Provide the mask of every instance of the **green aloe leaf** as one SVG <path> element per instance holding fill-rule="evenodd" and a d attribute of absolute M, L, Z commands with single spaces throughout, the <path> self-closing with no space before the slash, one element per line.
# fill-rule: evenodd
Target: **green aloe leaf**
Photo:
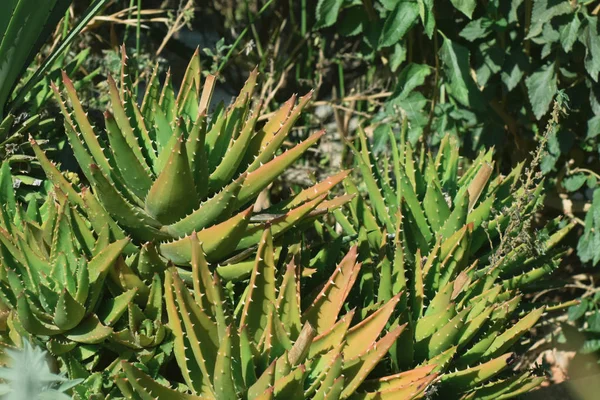
<path fill-rule="evenodd" d="M 159 221 L 164 224 L 171 224 L 186 216 L 194 210 L 195 210 L 199 203 L 199 199 L 195 189 L 195 185 L 183 143 L 183 139 L 181 136 L 177 141 L 164 168 L 152 186 L 145 200 L 145 206 L 148 213 Z"/>

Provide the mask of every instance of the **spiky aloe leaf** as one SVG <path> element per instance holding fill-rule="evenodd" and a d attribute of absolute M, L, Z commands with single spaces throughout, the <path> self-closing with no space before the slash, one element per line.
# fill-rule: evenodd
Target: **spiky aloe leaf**
<path fill-rule="evenodd" d="M 296 276 L 296 266 L 293 260 L 287 267 L 280 286 L 276 304 L 276 308 L 280 315 L 281 320 L 284 325 L 289 331 L 288 333 L 293 337 L 298 337 L 302 328 L 300 304 L 300 288 Z"/>
<path fill-rule="evenodd" d="M 138 368 L 131 364 L 124 361 L 120 364 L 122 368 L 133 387 L 143 400 L 151 400 L 162 397 L 177 400 L 197 400 L 210 399 L 210 397 L 196 396 L 179 392 L 159 384 L 149 376 Z"/>
<path fill-rule="evenodd" d="M 465 399 L 476 399 L 487 400 L 512 398 L 527 392 L 533 388 L 537 387 L 545 379 L 542 377 L 532 377 L 530 372 L 525 373 L 511 378 L 501 380 L 484 385 L 465 396 Z"/>
<path fill-rule="evenodd" d="M 273 361 L 268 367 L 257 379 L 253 385 L 249 387 L 248 392 L 248 398 L 256 398 L 273 387 L 274 383 L 275 371 L 275 361 Z"/>
<path fill-rule="evenodd" d="M 358 324 L 354 326 L 347 332 L 345 340 L 347 345 L 343 348 L 344 356 L 348 359 L 352 359 L 360 356 L 366 352 L 373 345 L 388 322 L 398 303 L 402 294 L 403 293 L 399 293 L 391 299 L 378 310 Z"/>
<path fill-rule="evenodd" d="M 113 332 L 111 328 L 103 325 L 93 313 L 85 319 L 73 329 L 70 330 L 65 336 L 72 341 L 85 344 L 97 344 L 102 342 L 108 338 Z"/>
<path fill-rule="evenodd" d="M 483 357 L 494 357 L 502 353 L 512 346 L 512 344 L 518 340 L 523 334 L 531 329 L 531 328 L 538 320 L 545 311 L 545 307 L 540 308 L 532 311 L 524 317 L 520 319 L 517 323 L 497 337 L 483 355 Z"/>
<path fill-rule="evenodd" d="M 461 390 L 475 386 L 496 375 L 509 366 L 514 358 L 514 353 L 507 353 L 490 361 L 474 367 L 443 375 L 440 380 L 442 388 L 446 390 L 456 391 Z"/>
<path fill-rule="evenodd" d="M 225 254 L 229 252 L 233 243 L 238 243 L 244 235 L 252 213 L 252 206 L 244 211 L 217 225 L 215 225 L 197 232 L 197 240 L 201 242 L 207 258 L 210 261 L 222 259 Z M 184 238 L 170 242 L 165 242 L 160 244 L 159 248 L 163 256 L 177 264 L 188 264 L 191 258 L 191 248 L 189 238 Z"/>
<path fill-rule="evenodd" d="M 145 206 L 147 211 L 158 220 L 165 224 L 173 223 L 186 216 L 198 206 L 199 200 L 195 191 L 195 187 L 186 152 L 183 148 L 183 137 L 180 137 L 171 151 L 170 156 L 164 168 L 152 186 L 145 200 Z"/>
<path fill-rule="evenodd" d="M 354 363 L 351 367 L 344 369 L 344 376 L 349 380 L 340 396 L 341 399 L 348 398 L 360 385 L 377 364 L 378 362 L 387 352 L 406 326 L 404 325 L 400 325 L 388 333 L 376 343 L 372 347 L 369 351 L 358 359 L 358 362 Z"/>
<path fill-rule="evenodd" d="M 189 235 L 193 232 L 202 230 L 215 222 L 220 222 L 224 219 L 229 217 L 234 208 L 238 194 L 247 175 L 242 173 L 237 179 L 227 186 L 220 192 L 205 202 L 199 205 L 192 213 L 165 227 L 164 230 L 175 236 L 179 237 Z"/>
<path fill-rule="evenodd" d="M 249 173 L 238 195 L 237 204 L 240 206 L 244 205 L 249 199 L 254 197 L 261 191 L 287 168 L 297 160 L 307 149 L 318 141 L 325 133 L 323 130 L 314 134 L 304 141 L 270 161 Z"/>
<path fill-rule="evenodd" d="M 358 275 L 361 265 L 356 263 L 357 253 L 357 248 L 353 247 L 339 264 L 334 273 L 310 306 L 303 314 L 303 319 L 309 322 L 315 328 L 318 333 L 322 333 L 333 326 L 346 298 Z"/>
<path fill-rule="evenodd" d="M 57 327 L 62 330 L 69 330 L 75 328 L 81 321 L 85 315 L 86 311 L 85 306 L 77 301 L 69 292 L 66 288 L 62 290 L 59 296 L 54 316 L 54 322 Z"/>
<path fill-rule="evenodd" d="M 276 301 L 275 278 L 275 267 L 273 259 L 273 246 L 272 237 L 269 229 L 265 230 L 258 249 L 255 264 L 250 281 L 248 293 L 245 299 L 240 324 L 247 326 L 248 332 L 251 338 L 258 342 L 267 324 L 267 319 L 268 311 Z"/>
<path fill-rule="evenodd" d="M 216 398 L 222 398 L 233 399 L 238 398 L 235 388 L 232 373 L 231 356 L 232 358 L 232 344 L 231 335 L 232 337 L 231 327 L 228 327 L 223 338 L 221 340 L 215 364 L 214 374 L 214 384 Z"/>

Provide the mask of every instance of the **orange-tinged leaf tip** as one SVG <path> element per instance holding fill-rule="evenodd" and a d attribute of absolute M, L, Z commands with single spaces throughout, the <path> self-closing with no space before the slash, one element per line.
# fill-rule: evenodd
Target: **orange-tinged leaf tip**
<path fill-rule="evenodd" d="M 108 73 L 107 80 L 108 84 L 111 86 L 116 86 L 116 83 L 112 76 L 109 74 Z"/>

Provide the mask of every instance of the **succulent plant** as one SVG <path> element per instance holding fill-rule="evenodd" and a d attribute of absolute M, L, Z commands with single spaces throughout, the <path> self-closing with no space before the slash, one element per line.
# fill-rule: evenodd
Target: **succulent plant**
<path fill-rule="evenodd" d="M 22 344 L 22 349 L 16 350 L 5 350 L 10 359 L 7 366 L 0 368 L 0 378 L 3 382 L 0 386 L 0 398 L 7 400 L 21 400 L 25 399 L 36 400 L 68 400 L 72 398 L 66 392 L 81 382 L 81 380 L 71 380 L 63 376 L 53 373 L 49 365 L 46 352 L 37 347 L 31 345 L 25 338 Z"/>
<path fill-rule="evenodd" d="M 67 200 L 61 191 L 51 192 L 42 206 L 38 206 L 34 197 L 25 210 L 15 199 L 8 163 L 4 163 L 0 171 L 0 264 L 0 301 L 3 310 L 1 336 L 2 345 L 11 347 L 29 339 L 46 347 L 60 363 L 61 370 L 72 378 L 86 379 L 86 383 L 75 390 L 82 391 L 90 390 L 88 379 L 96 383 L 95 366 L 112 363 L 117 366 L 119 360 L 133 359 L 159 365 L 166 359 L 161 344 L 170 340 L 163 315 L 163 279 L 157 272 L 145 282 L 128 266 L 136 257 L 126 261 L 121 254 L 129 242 L 126 238 L 111 243 L 108 227 L 97 233 L 91 229 L 91 224 Z M 103 385 L 109 380 L 106 375 Z"/>
<path fill-rule="evenodd" d="M 401 293 L 406 293 L 400 300 L 400 323 L 406 323 L 407 327 L 391 351 L 394 370 L 401 371 L 425 363 L 436 363 L 434 371 L 440 374 L 436 392 L 440 397 L 491 398 L 507 398 L 542 381 L 529 372 L 517 375 L 505 373 L 514 357 L 510 351 L 546 311 L 556 309 L 562 305 L 522 304 L 523 292 L 557 268 L 561 253 L 554 248 L 573 226 L 553 221 L 539 234 L 537 254 L 532 252 L 521 230 L 527 227 L 526 221 L 540 200 L 541 184 L 526 186 L 521 178 L 525 174 L 522 163 L 506 177 L 492 177 L 492 151 L 483 153 L 469 166 L 461 171 L 457 146 L 446 136 L 435 159 L 430 155 L 416 159 L 409 143 L 400 142 L 400 147 L 391 134 L 392 158 L 379 165 L 373 160 L 364 131 L 359 133 L 359 149 L 350 144 L 360 172 L 360 181 L 366 187 L 368 201 L 357 195 L 349 204 L 349 215 L 337 210 L 333 213 L 346 235 L 356 238 L 364 265 L 359 280 L 361 289 L 348 302 L 366 310 L 376 309 Z M 358 187 L 349 179 L 344 182 L 348 193 L 359 193 Z M 330 229 L 328 233 L 334 236 L 338 233 Z M 501 381 L 490 382 L 499 376 Z"/>
<path fill-rule="evenodd" d="M 273 256 L 272 234 L 268 228 L 262 236 L 247 289 L 233 312 L 224 297 L 218 274 L 210 271 L 200 244 L 193 236 L 188 238 L 192 251 L 192 290 L 187 287 L 175 268 L 170 268 L 165 275 L 165 295 L 169 326 L 175 337 L 174 354 L 183 378 L 178 387 L 191 393 L 183 393 L 156 382 L 139 366 L 124 362 L 120 386 L 124 392 L 136 392 L 141 398 L 222 399 L 337 399 L 354 398 L 413 399 L 423 397 L 427 388 L 437 378 L 432 364 L 391 376 L 385 376 L 385 356 L 407 326 L 398 323 L 395 317 L 400 295 L 395 296 L 360 322 L 354 323 L 355 311 L 344 309 L 345 301 L 358 277 L 361 266 L 357 261 L 357 247 L 350 250 L 308 306 L 301 310 L 300 266 L 292 260 L 284 271 L 277 272 Z"/>
<path fill-rule="evenodd" d="M 127 239 L 108 244 L 107 237 L 95 237 L 83 218 L 69 206 L 66 197 L 59 192 L 49 196 L 42 208 L 44 215 L 33 201 L 25 212 L 14 201 L 11 177 L 6 162 L 1 171 L 4 198 L 9 200 L 2 206 L 3 221 L 0 225 L 1 259 L 3 268 L 1 272 L 0 294 L 3 302 L 13 310 L 7 321 L 13 335 L 50 337 L 48 348 L 65 346 L 71 348 L 77 343 L 93 344 L 101 342 L 112 334 L 109 321 L 96 314 L 104 291 L 104 282 L 109 270 L 127 243 Z M 111 309 L 106 311 L 106 315 L 116 314 L 121 315 L 127 310 L 127 300 L 114 303 Z"/>
<path fill-rule="evenodd" d="M 301 98 L 295 107 L 296 96 L 292 97 L 259 128 L 261 104 L 250 106 L 258 74 L 253 70 L 236 100 L 227 109 L 221 104 L 210 114 L 208 109 L 217 77 L 209 75 L 201 86 L 200 62 L 197 52 L 190 62 L 177 97 L 168 74 L 161 89 L 156 72 L 148 82 L 141 107 L 133 96 L 126 72 L 125 54 L 119 87 L 109 76 L 108 83 L 113 111 L 105 113 L 107 143 L 102 138 L 101 132 L 92 126 L 68 77 L 63 78 L 69 106 L 55 87 L 55 93 L 63 111 L 67 136 L 79 165 L 93 188 L 93 194 L 79 191 L 66 181 L 33 140 L 32 145 L 49 178 L 68 195 L 71 202 L 89 211 L 91 223 L 98 225 L 110 224 L 115 240 L 129 235 L 135 244 L 154 243 L 159 254 L 178 265 L 189 265 L 191 254 L 189 235 L 196 232 L 210 262 L 222 261 L 237 253 L 257 245 L 266 221 L 270 224 L 274 236 L 278 236 L 307 219 L 343 204 L 346 198 L 325 200 L 328 191 L 348 174 L 343 172 L 298 194 L 292 198 L 267 210 L 259 216 L 253 215 L 253 203 L 255 198 L 322 136 L 323 132 L 315 133 L 299 144 L 281 154 L 277 154 L 293 125 L 311 97 L 311 93 Z"/>

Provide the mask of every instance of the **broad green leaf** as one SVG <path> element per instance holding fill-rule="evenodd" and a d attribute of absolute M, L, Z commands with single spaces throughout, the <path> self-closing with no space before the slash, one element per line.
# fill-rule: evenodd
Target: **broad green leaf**
<path fill-rule="evenodd" d="M 565 177 L 562 183 L 563 186 L 567 191 L 572 192 L 579 190 L 587 181 L 587 176 L 581 172 L 576 174 Z"/>
<path fill-rule="evenodd" d="M 333 25 L 337 21 L 342 3 L 345 1 L 341 0 L 319 0 L 317 4 L 316 11 L 316 18 L 315 29 L 325 28 Z"/>
<path fill-rule="evenodd" d="M 600 72 L 600 38 L 598 30 L 598 16 L 586 16 L 587 22 L 587 26 L 584 33 L 584 42 L 586 46 L 586 54 L 584 62 L 586 69 L 588 73 L 597 84 L 598 82 L 598 76 Z"/>
<path fill-rule="evenodd" d="M 526 38 L 527 39 L 533 38 L 539 35 L 543 32 L 544 25 L 550 22 L 554 17 L 565 14 L 571 13 L 573 9 L 570 3 L 566 2 L 549 0 L 534 0 L 531 15 L 531 22 L 528 34 Z"/>
<path fill-rule="evenodd" d="M 419 13 L 423 27 L 426 34 L 430 38 L 432 38 L 436 26 L 434 8 L 434 0 L 418 0 L 419 8 Z"/>
<path fill-rule="evenodd" d="M 433 72 L 429 66 L 421 64 L 410 63 L 400 72 L 394 92 L 390 98 L 390 100 L 395 99 L 402 100 L 406 98 L 411 91 L 424 83 L 426 78 Z"/>
<path fill-rule="evenodd" d="M 596 189 L 593 194 L 593 199 L 591 207 L 585 218 L 585 224 L 583 236 L 580 239 L 577 246 L 577 252 L 580 258 L 584 262 L 591 262 L 594 266 L 600 262 L 600 189 Z"/>
<path fill-rule="evenodd" d="M 451 1 L 455 8 L 462 12 L 464 14 L 469 18 L 471 18 L 474 10 L 475 10 L 477 4 L 477 0 L 451 0 Z"/>
<path fill-rule="evenodd" d="M 578 38 L 579 32 L 581 26 L 581 22 L 579 18 L 577 13 L 573 13 L 573 17 L 571 21 L 567 24 L 562 26 L 560 30 L 560 41 L 563 48 L 567 53 L 571 51 L 574 44 Z"/>
<path fill-rule="evenodd" d="M 397 5 L 393 11 L 388 15 L 384 23 L 380 38 L 378 47 L 381 48 L 388 47 L 394 45 L 401 40 L 404 36 L 412 27 L 416 23 L 419 16 L 419 6 L 415 3 L 402 1 L 397 3 Z"/>
<path fill-rule="evenodd" d="M 528 90 L 528 94 L 531 106 L 535 116 L 539 120 L 546 114 L 557 91 L 557 82 L 556 67 L 554 63 L 544 66 L 537 71 L 531 74 L 526 80 L 526 85 Z"/>
<path fill-rule="evenodd" d="M 443 64 L 444 73 L 448 82 L 448 92 L 462 105 L 476 109 L 481 109 L 484 103 L 481 94 L 470 73 L 471 68 L 469 62 L 470 53 L 468 49 L 445 37 L 444 36 L 442 45 L 439 52 L 440 59 Z"/>

